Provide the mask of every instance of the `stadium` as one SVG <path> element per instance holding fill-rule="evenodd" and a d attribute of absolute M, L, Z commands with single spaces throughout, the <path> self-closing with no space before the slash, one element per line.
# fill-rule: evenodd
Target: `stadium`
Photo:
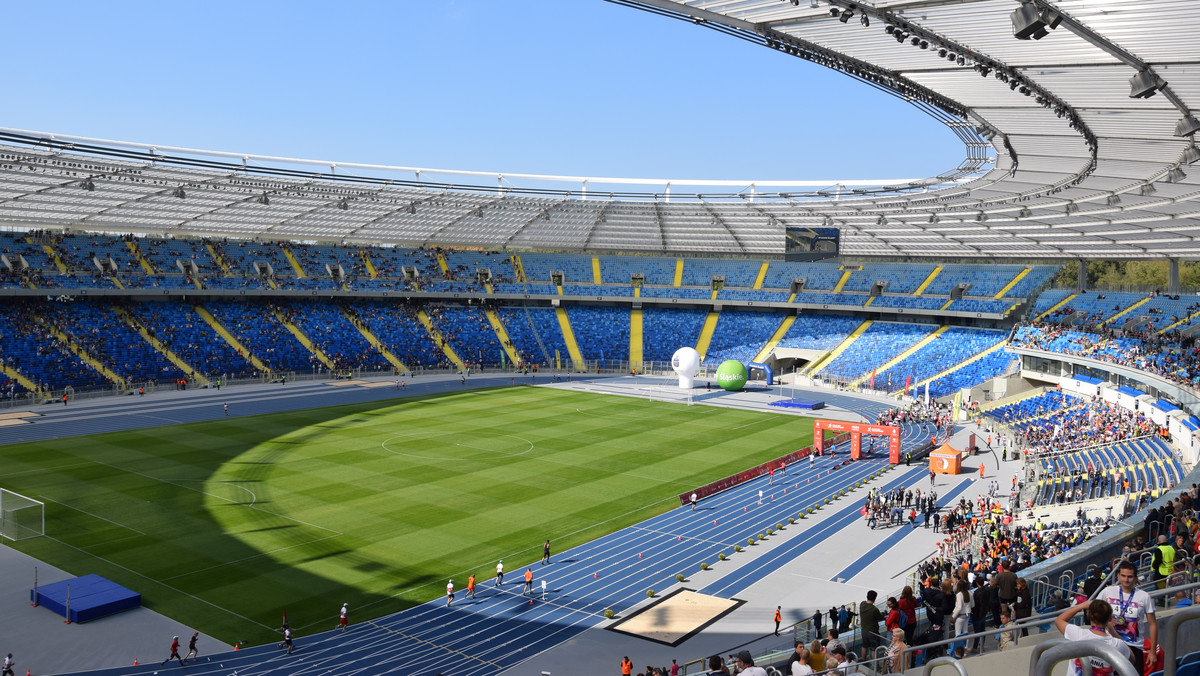
<path fill-rule="evenodd" d="M 31 673 L 143 674 L 184 667 L 193 673 L 527 674 L 692 673 L 754 665 L 789 675 L 794 663 L 865 676 L 951 665 L 967 674 L 1063 672 L 1075 657 L 1106 661 L 1124 676 L 1197 670 L 1200 527 L 1193 510 L 1200 450 L 1200 225 L 1196 102 L 1200 100 L 1200 6 L 1184 0 L 693 0 L 609 0 L 623 23 L 736 44 L 764 62 L 813 66 L 913 106 L 958 139 L 962 159 L 933 176 L 888 180 L 661 179 L 443 169 L 190 148 L 169 139 L 103 139 L 61 130 L 0 128 L 0 599 L 0 652 Z M 1117 644 L 1072 639 L 1085 617 L 1070 610 L 1122 587 L 1129 563 L 1154 604 L 1121 602 Z M 829 134 L 878 133 L 885 153 L 921 155 L 900 129 L 850 130 L 825 120 Z"/>

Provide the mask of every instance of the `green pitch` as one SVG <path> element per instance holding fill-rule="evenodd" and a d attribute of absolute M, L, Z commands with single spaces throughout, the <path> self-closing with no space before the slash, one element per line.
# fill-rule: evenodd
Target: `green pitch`
<path fill-rule="evenodd" d="M 810 444 L 810 421 L 788 416 L 524 387 L 324 408 L 0 447 L 0 486 L 46 502 L 46 537 L 20 541 L 13 546 L 75 574 L 97 573 L 142 593 L 145 605 L 226 641 L 267 642 L 285 611 L 300 632 L 333 629 L 340 604 L 349 601 L 354 622 L 387 614 L 442 595 L 448 576 L 462 588 L 470 571 L 489 580 L 499 557 L 510 571 L 539 559 L 546 537 L 558 552 L 675 507 L 679 493 Z"/>

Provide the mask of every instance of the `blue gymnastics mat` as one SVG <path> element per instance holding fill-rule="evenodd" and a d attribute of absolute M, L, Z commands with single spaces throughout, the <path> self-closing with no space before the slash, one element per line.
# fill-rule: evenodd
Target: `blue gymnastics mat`
<path fill-rule="evenodd" d="M 127 589 L 98 575 L 91 574 L 84 576 L 70 579 L 31 589 L 31 602 L 49 609 L 65 618 L 68 622 L 81 623 L 141 606 L 141 598 L 140 594 Z"/>

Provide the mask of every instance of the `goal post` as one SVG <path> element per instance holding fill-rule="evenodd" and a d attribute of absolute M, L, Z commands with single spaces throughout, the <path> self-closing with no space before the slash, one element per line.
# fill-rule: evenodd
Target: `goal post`
<path fill-rule="evenodd" d="M 44 535 L 44 503 L 5 489 L 0 489 L 0 539 L 21 540 Z"/>

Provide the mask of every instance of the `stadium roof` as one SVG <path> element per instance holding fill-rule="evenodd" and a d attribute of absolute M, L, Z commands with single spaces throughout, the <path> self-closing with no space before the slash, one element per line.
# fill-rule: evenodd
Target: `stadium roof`
<path fill-rule="evenodd" d="M 1200 258 L 1200 167 L 1194 141 L 1200 104 L 1200 4 L 1193 0 L 937 0 L 854 2 L 843 0 L 612 0 L 627 6 L 678 19 L 829 67 L 910 101 L 950 126 L 965 144 L 963 164 L 929 179 L 779 185 L 760 181 L 669 181 L 439 172 L 451 178 L 435 182 L 415 168 L 340 165 L 147 146 L 0 129 L 0 224 L 138 232 L 457 246 L 641 251 L 651 253 L 782 255 L 785 227 L 839 227 L 843 255 L 951 258 Z M 837 133 L 876 135 L 884 152 L 920 153 L 883 119 L 872 129 L 843 129 L 814 110 L 809 118 Z"/>

